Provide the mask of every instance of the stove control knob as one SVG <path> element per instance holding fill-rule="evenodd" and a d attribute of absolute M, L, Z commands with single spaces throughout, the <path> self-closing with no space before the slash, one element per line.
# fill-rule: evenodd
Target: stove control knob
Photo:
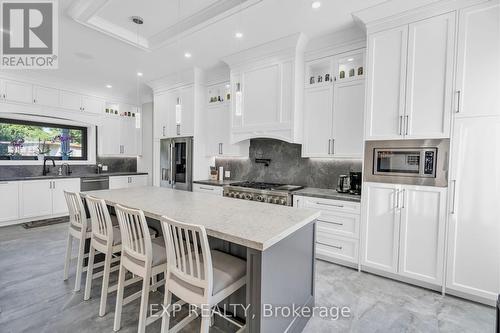
<path fill-rule="evenodd" d="M 279 204 L 280 203 L 280 199 L 279 198 L 275 198 L 274 201 L 275 204 Z"/>
<path fill-rule="evenodd" d="M 234 192 L 232 193 L 234 198 L 239 198 L 239 196 L 238 192 Z"/>
<path fill-rule="evenodd" d="M 261 202 L 265 200 L 264 199 L 262 195 L 258 195 L 256 198 L 256 200 Z"/>
<path fill-rule="evenodd" d="M 245 194 L 244 198 L 247 200 L 252 200 L 252 197 L 254 197 L 250 194 Z"/>

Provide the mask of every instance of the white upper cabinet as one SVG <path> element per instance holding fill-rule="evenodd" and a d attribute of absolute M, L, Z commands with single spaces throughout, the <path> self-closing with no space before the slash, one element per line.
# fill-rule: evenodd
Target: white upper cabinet
<path fill-rule="evenodd" d="M 368 38 L 368 70 L 366 120 L 366 139 L 387 139 L 446 138 L 450 136 L 450 123 L 453 100 L 453 83 L 455 24 L 455 11 L 392 29 L 370 34 Z"/>
<path fill-rule="evenodd" d="M 399 247 L 399 274 L 408 277 L 435 284 L 441 285 L 443 277 L 444 250 L 446 211 L 446 199 L 447 189 L 442 187 L 418 186 L 412 186 L 404 185 L 400 193 L 401 221 Z"/>
<path fill-rule="evenodd" d="M 489 305 L 494 305 L 500 291 L 500 225 L 499 221 L 500 211 L 499 199 L 500 195 L 500 187 L 498 166 L 500 161 L 500 117 L 465 117 L 455 119 L 451 156 L 450 181 L 450 211 L 448 243 L 447 278 L 446 288 L 489 300 Z"/>
<path fill-rule="evenodd" d="M 363 123 L 365 88 L 365 84 L 364 80 L 360 80 L 343 82 L 337 80 L 334 86 L 333 125 L 333 129 L 331 153 L 337 157 L 342 157 L 361 158 L 363 151 Z"/>
<path fill-rule="evenodd" d="M 133 117 L 118 116 L 112 115 L 106 115 L 101 120 L 98 130 L 97 138 L 98 140 L 98 152 L 99 156 L 115 156 L 119 155 L 126 156 L 136 156 L 141 154 L 141 130 L 137 125 L 137 118 Z"/>
<path fill-rule="evenodd" d="M 407 48 L 408 26 L 404 26 L 368 35 L 367 81 L 366 100 L 366 128 L 365 139 L 401 139 L 403 134 L 402 130 L 402 126 L 404 114 L 405 92 L 406 58 Z"/>
<path fill-rule="evenodd" d="M 467 116 L 500 115 L 500 6 L 499 1 L 489 1 L 483 4 L 467 8 L 459 11 L 459 28 L 456 82 L 456 94 L 454 110 L 456 116 Z"/>
<path fill-rule="evenodd" d="M 422 138 L 449 138 L 453 96 L 453 82 L 455 38 L 455 12 L 445 14 L 409 24 L 408 41 L 408 59 L 406 83 L 406 103 L 404 136 L 409 139 Z"/>
<path fill-rule="evenodd" d="M 96 97 L 90 96 L 82 96 L 81 103 L 82 111 L 98 114 L 102 114 L 105 107 L 105 101 L 102 99 Z"/>
<path fill-rule="evenodd" d="M 6 80 L 0 80 L 0 95 L 2 100 L 8 102 L 33 103 L 33 86 L 30 84 L 18 81 Z"/>
<path fill-rule="evenodd" d="M 176 92 L 178 99 L 175 101 L 173 117 L 175 126 L 175 131 L 173 136 L 194 136 L 194 105 L 195 101 L 194 90 L 194 86 L 189 86 L 180 89 Z"/>
<path fill-rule="evenodd" d="M 194 106 L 195 102 L 194 89 L 194 85 L 171 90 L 164 92 L 156 93 L 154 97 L 154 138 L 167 138 L 181 136 L 194 136 Z"/>
<path fill-rule="evenodd" d="M 38 105 L 54 107 L 59 107 L 60 93 L 58 89 L 48 87 L 38 86 L 34 86 L 33 91 L 34 96 L 33 97 L 33 103 Z"/>
<path fill-rule="evenodd" d="M 304 95 L 304 135 L 302 149 L 302 157 L 331 157 L 331 151 L 333 132 L 332 126 L 333 124 L 333 85 L 322 86 L 306 89 Z"/>
<path fill-rule="evenodd" d="M 381 270 L 393 273 L 396 273 L 398 269 L 398 249 L 400 212 L 399 207 L 398 197 L 400 186 L 395 184 L 365 183 L 363 188 L 362 215 L 362 247 L 361 264 Z"/>
<path fill-rule="evenodd" d="M 169 108 L 171 109 L 174 102 L 174 97 L 172 92 L 164 92 L 162 93 L 154 94 L 154 101 L 153 105 L 154 109 L 153 133 L 155 138 L 167 138 L 167 127 L 169 123 L 169 115 L 173 113 Z"/>
<path fill-rule="evenodd" d="M 259 137 L 266 137 L 301 143 L 302 131 L 303 86 L 304 70 L 303 57 L 306 40 L 305 36 L 301 34 L 296 34 L 229 56 L 223 60 L 230 66 L 231 94 L 231 113 L 232 117 L 231 136 L 231 141 L 236 142 Z"/>

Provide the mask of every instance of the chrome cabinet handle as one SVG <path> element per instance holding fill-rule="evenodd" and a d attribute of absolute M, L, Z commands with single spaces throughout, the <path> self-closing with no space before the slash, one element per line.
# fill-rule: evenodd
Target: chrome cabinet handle
<path fill-rule="evenodd" d="M 214 189 L 213 188 L 209 188 L 200 186 L 199 188 L 204 190 L 208 190 L 213 191 Z"/>
<path fill-rule="evenodd" d="M 163 126 L 162 131 L 162 136 L 165 136 L 165 126 Z"/>
<path fill-rule="evenodd" d="M 332 245 L 330 246 L 339 250 L 342 250 L 344 248 L 342 246 L 338 246 Z"/>
<path fill-rule="evenodd" d="M 342 226 L 345 224 L 336 222 L 323 220 L 321 219 L 317 219 L 317 221 L 324 222 L 324 223 L 328 223 L 340 226 Z"/>
<path fill-rule="evenodd" d="M 405 135 L 408 135 L 408 129 L 409 117 L 407 114 L 405 117 Z"/>
<path fill-rule="evenodd" d="M 395 196 L 396 198 L 396 204 L 395 208 L 397 209 L 400 208 L 400 198 L 399 196 L 400 190 L 396 190 Z"/>
<path fill-rule="evenodd" d="M 458 90 L 456 91 L 457 95 L 457 106 L 456 113 L 459 113 L 460 112 L 461 92 L 462 91 Z"/>
<path fill-rule="evenodd" d="M 220 143 L 219 144 L 219 154 L 222 155 L 223 154 L 223 150 L 222 145 L 224 144 Z"/>
<path fill-rule="evenodd" d="M 335 139 L 332 138 L 332 153 L 330 154 L 334 155 L 335 153 Z"/>
<path fill-rule="evenodd" d="M 405 191 L 407 190 L 403 189 L 402 192 L 401 208 L 405 208 Z"/>
<path fill-rule="evenodd" d="M 449 213 L 454 214 L 455 214 L 455 208 L 456 186 L 456 180 L 452 180 L 453 187 L 452 198 L 451 212 Z"/>
<path fill-rule="evenodd" d="M 402 135 L 402 131 L 403 123 L 402 125 L 403 120 L 403 116 L 401 114 L 399 117 L 399 135 Z"/>
<path fill-rule="evenodd" d="M 328 154 L 331 154 L 331 139 L 328 139 Z"/>
<path fill-rule="evenodd" d="M 180 126 L 182 125 L 178 124 L 177 124 L 176 129 L 177 131 L 177 135 L 180 135 L 181 134 L 180 130 Z"/>
<path fill-rule="evenodd" d="M 316 204 L 321 205 L 336 207 L 342 208 L 345 206 L 343 205 L 331 204 L 319 202 L 316 202 Z"/>

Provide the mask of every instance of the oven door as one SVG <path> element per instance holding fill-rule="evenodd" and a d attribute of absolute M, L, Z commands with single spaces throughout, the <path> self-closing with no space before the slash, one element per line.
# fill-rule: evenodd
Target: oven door
<path fill-rule="evenodd" d="M 386 175 L 410 177 L 435 177 L 435 164 L 437 152 L 435 148 L 418 149 L 394 148 L 390 149 L 380 148 L 375 148 L 373 159 L 374 167 L 373 173 L 376 175 Z"/>

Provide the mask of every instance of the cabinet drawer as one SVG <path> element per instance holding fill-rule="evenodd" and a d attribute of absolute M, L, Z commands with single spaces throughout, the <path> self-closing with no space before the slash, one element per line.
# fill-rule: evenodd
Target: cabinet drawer
<path fill-rule="evenodd" d="M 360 203 L 337 200 L 319 198 L 309 197 L 299 197 L 302 202 L 302 207 L 307 208 L 318 209 L 325 213 L 330 211 L 347 213 L 360 214 Z"/>
<path fill-rule="evenodd" d="M 322 212 L 321 216 L 317 220 L 317 225 L 318 233 L 326 232 L 336 234 L 342 236 L 359 239 L 359 235 L 360 215 L 356 214 L 335 213 L 329 212 Z"/>
<path fill-rule="evenodd" d="M 358 255 L 359 241 L 342 237 L 338 237 L 317 233 L 316 252 L 316 257 L 327 260 L 330 259 L 338 259 L 358 264 Z"/>
<path fill-rule="evenodd" d="M 222 196 L 223 192 L 223 190 L 222 186 L 215 186 L 200 184 L 193 184 L 193 192 L 198 192 L 211 194 L 215 195 Z"/>

